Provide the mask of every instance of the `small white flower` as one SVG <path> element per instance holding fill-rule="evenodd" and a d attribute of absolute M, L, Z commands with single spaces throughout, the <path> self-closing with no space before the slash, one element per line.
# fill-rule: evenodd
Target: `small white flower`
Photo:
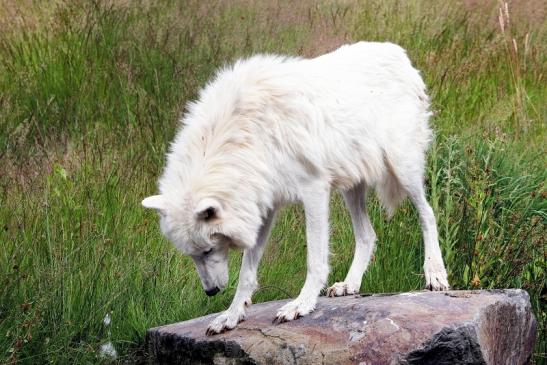
<path fill-rule="evenodd" d="M 104 318 L 103 321 L 104 326 L 107 327 L 109 326 L 111 322 L 111 318 L 109 313 L 107 313 Z"/>
<path fill-rule="evenodd" d="M 106 358 L 110 358 L 115 359 L 117 356 L 117 352 L 114 346 L 111 342 L 109 342 L 102 345 L 101 344 L 100 353 L 101 357 Z"/>

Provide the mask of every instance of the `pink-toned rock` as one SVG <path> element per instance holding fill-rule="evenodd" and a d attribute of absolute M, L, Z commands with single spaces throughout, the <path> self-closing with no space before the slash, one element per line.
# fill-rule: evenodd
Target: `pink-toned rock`
<path fill-rule="evenodd" d="M 253 305 L 248 311 L 246 320 L 234 330 L 215 336 L 205 336 L 206 327 L 216 314 L 178 323 L 150 329 L 146 335 L 151 363 L 196 364 L 409 364 L 526 364 L 531 356 L 536 334 L 536 322 L 531 310 L 528 294 L 520 289 L 501 290 L 425 292 L 331 298 L 321 297 L 314 313 L 295 321 L 279 324 L 271 323 L 277 310 L 286 300 Z"/>

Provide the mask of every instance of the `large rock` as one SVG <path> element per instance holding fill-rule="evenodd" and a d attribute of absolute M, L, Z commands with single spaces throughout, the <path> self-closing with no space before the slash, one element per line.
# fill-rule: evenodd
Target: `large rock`
<path fill-rule="evenodd" d="M 253 305 L 248 311 L 246 320 L 234 330 L 215 336 L 205 336 L 207 326 L 216 314 L 178 323 L 150 329 L 146 335 L 151 363 L 214 364 L 436 364 L 526 364 L 530 359 L 536 335 L 536 322 L 531 311 L 528 294 L 520 289 L 501 290 L 430 292 L 416 292 L 400 294 L 320 298 L 315 312 L 298 320 L 281 324 L 271 323 L 277 310 L 286 300 Z"/>

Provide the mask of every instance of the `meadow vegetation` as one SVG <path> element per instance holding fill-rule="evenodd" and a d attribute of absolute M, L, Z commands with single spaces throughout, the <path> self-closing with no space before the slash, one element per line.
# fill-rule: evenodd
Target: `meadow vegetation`
<path fill-rule="evenodd" d="M 224 293 L 206 298 L 192 263 L 161 237 L 155 214 L 140 207 L 141 199 L 155 192 L 165 154 L 186 104 L 219 66 L 258 51 L 312 56 L 334 49 L 341 43 L 359 40 L 392 41 L 403 46 L 426 80 L 432 99 L 436 137 L 430 151 L 427 177 L 428 195 L 437 216 L 442 247 L 451 285 L 457 289 L 518 287 L 528 290 L 539 327 L 534 362 L 546 362 L 546 231 L 547 206 L 545 136 L 546 106 L 546 23 L 535 1 L 515 2 L 515 6 L 495 2 L 376 1 L 359 2 L 221 1 L 125 1 L 89 0 L 42 2 L 7 0 L 0 5 L 0 167 L 0 363 L 90 363 L 115 361 L 99 358 L 99 345 L 111 340 L 119 352 L 118 362 L 144 361 L 144 335 L 147 328 L 223 310 L 230 304 L 237 282 L 240 254 L 232 254 L 230 283 Z M 390 222 L 371 195 L 370 211 L 379 244 L 362 286 L 362 292 L 395 292 L 423 289 L 423 247 L 416 213 L 409 203 L 404 203 Z M 254 298 L 255 302 L 296 296 L 306 276 L 304 222 L 301 207 L 291 206 L 281 214 L 259 271 L 260 288 Z M 332 195 L 331 282 L 342 280 L 351 262 L 354 244 L 349 217 L 338 194 Z M 113 319 L 109 330 L 102 324 L 106 313 Z"/>

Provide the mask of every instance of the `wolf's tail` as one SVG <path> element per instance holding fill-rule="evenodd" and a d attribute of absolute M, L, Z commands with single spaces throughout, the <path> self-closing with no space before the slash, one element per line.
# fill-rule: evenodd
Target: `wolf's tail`
<path fill-rule="evenodd" d="M 405 199 L 407 195 L 388 160 L 386 158 L 386 172 L 383 179 L 375 186 L 376 194 L 382 206 L 386 211 L 389 219 L 393 216 L 398 205 Z"/>

